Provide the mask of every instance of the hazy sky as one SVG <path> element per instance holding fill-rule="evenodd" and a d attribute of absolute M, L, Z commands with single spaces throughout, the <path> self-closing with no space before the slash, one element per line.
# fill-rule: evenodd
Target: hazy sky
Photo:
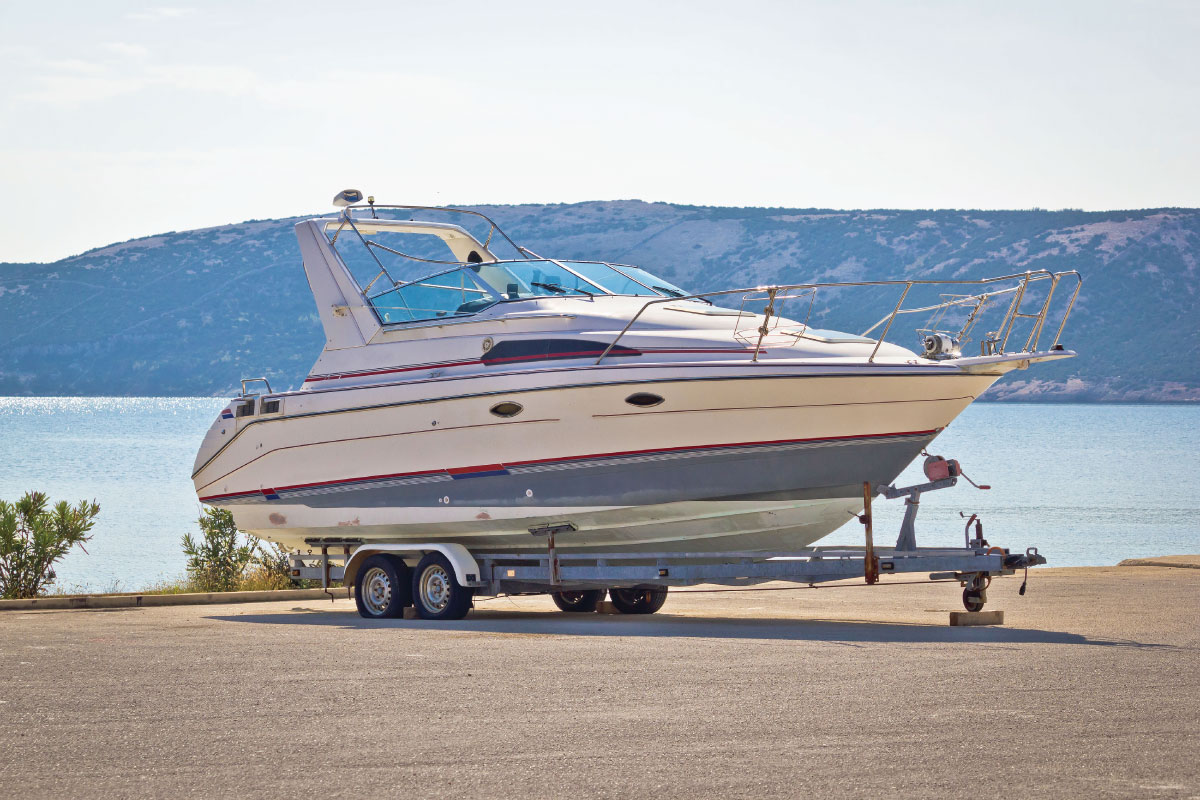
<path fill-rule="evenodd" d="M 1200 204 L 1200 2 L 657 2 L 212 2 L 167 7 L 139 2 L 0 2 L 0 261 L 51 260 L 132 236 L 325 210 L 338 188 L 357 187 L 388 203 L 554 202 L 630 198 L 698 204 L 813 207 L 1133 208 Z"/>

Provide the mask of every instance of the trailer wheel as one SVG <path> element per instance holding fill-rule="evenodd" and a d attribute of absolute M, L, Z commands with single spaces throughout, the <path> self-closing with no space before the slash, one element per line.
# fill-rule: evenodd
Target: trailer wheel
<path fill-rule="evenodd" d="M 401 559 L 385 554 L 377 554 L 368 558 L 359 570 L 355 582 L 355 600 L 358 611 L 363 618 L 393 618 L 401 616 L 405 607 L 411 604 L 410 595 L 408 569 Z"/>
<path fill-rule="evenodd" d="M 473 590 L 458 583 L 449 560 L 442 553 L 430 552 L 422 558 L 412 575 L 412 598 L 416 611 L 423 620 L 461 620 L 470 610 Z"/>
<path fill-rule="evenodd" d="M 963 591 L 963 602 L 965 609 L 969 612 L 977 612 L 982 610 L 986 602 L 986 592 L 982 589 L 974 589 L 968 588 Z"/>
<path fill-rule="evenodd" d="M 598 604 L 604 595 L 604 589 L 598 590 L 588 590 L 556 592 L 552 593 L 552 598 L 556 606 L 564 612 L 592 612 L 596 611 Z"/>
<path fill-rule="evenodd" d="M 609 590 L 610 599 L 616 609 L 623 614 L 652 614 L 661 609 L 665 602 L 667 595 L 667 590 L 664 586 L 659 588 L 643 589 L 613 588 Z"/>

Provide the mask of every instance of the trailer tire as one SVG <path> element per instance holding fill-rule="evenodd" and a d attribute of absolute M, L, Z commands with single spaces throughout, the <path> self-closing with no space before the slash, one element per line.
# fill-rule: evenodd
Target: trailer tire
<path fill-rule="evenodd" d="M 412 574 L 411 594 L 414 607 L 421 618 L 428 620 L 461 620 L 471 608 L 473 590 L 460 584 L 456 579 L 454 569 L 446 556 L 438 552 L 430 552 L 423 557 Z"/>
<path fill-rule="evenodd" d="M 555 592 L 551 594 L 553 601 L 558 608 L 564 612 L 583 613 L 596 611 L 599 603 L 604 597 L 604 589 L 590 590 Z"/>
<path fill-rule="evenodd" d="M 366 559 L 357 573 L 355 583 L 355 601 L 360 616 L 370 619 L 394 618 L 402 616 L 404 607 L 411 605 L 410 580 L 407 567 L 401 559 L 385 554 L 376 554 Z"/>
<path fill-rule="evenodd" d="M 667 599 L 667 587 L 658 587 L 656 588 L 613 588 L 609 590 L 610 599 L 614 607 L 623 614 L 652 614 L 661 609 Z"/>

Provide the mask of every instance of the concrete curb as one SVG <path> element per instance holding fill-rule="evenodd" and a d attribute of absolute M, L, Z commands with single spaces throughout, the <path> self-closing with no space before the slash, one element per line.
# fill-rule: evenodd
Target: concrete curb
<path fill-rule="evenodd" d="M 194 605 L 223 604 L 316 599 L 328 599 L 329 595 L 320 589 L 295 589 L 289 590 L 228 592 L 214 593 L 146 594 L 131 593 L 86 595 L 6 600 L 0 600 L 0 611 L 85 609 Z M 345 599 L 347 595 L 345 588 L 330 589 L 335 599 Z"/>

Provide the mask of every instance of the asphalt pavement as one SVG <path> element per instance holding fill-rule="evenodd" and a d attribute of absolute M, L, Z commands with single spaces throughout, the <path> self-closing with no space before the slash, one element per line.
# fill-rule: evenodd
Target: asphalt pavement
<path fill-rule="evenodd" d="M 0 615 L 0 781 L 10 797 L 172 797 L 425 796 L 496 798 L 893 796 L 1200 797 L 1200 569 L 1127 567 L 1031 570 L 1028 594 L 1018 597 L 1019 575 L 993 583 L 988 608 L 1006 611 L 1004 627 L 950 628 L 947 612 L 961 609 L 958 586 L 893 575 L 894 586 L 712 592 L 673 591 L 661 613 L 648 617 L 560 614 L 545 597 L 482 600 L 467 619 L 451 623 L 362 620 L 347 599 L 209 606 L 6 612 Z"/>

